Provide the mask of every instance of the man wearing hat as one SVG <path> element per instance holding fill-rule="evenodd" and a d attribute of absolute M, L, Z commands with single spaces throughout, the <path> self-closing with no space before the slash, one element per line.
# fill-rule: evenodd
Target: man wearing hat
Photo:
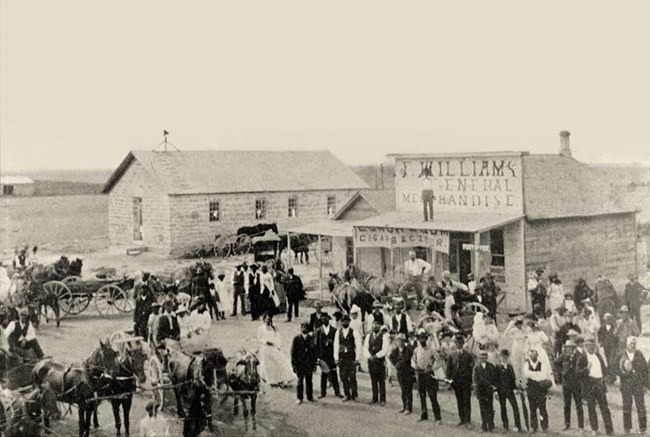
<path fill-rule="evenodd" d="M 456 396 L 458 412 L 460 420 L 459 426 L 465 425 L 467 428 L 471 428 L 471 394 L 474 359 L 473 355 L 464 348 L 464 338 L 462 334 L 455 337 L 457 350 L 452 352 L 447 362 L 447 369 L 446 374 L 448 378 L 452 380 L 451 386 Z"/>
<path fill-rule="evenodd" d="M 564 431 L 571 430 L 571 406 L 572 400 L 575 404 L 578 426 L 581 432 L 584 430 L 584 414 L 582 401 L 583 397 L 582 384 L 582 375 L 578 374 L 577 363 L 580 356 L 576 350 L 576 342 L 570 339 L 565 342 L 561 355 L 556 359 L 554 364 L 562 376 L 562 382 L 564 405 L 564 422 L 565 426 Z"/>
<path fill-rule="evenodd" d="M 334 359 L 339 369 L 341 382 L 342 383 L 345 395 L 343 403 L 351 400 L 358 401 L 356 370 L 361 358 L 362 341 L 360 335 L 350 328 L 350 317 L 346 313 L 341 320 L 341 328 L 335 337 L 334 346 Z"/>
<path fill-rule="evenodd" d="M 334 356 L 334 342 L 336 337 L 337 329 L 331 326 L 329 322 L 329 315 L 326 313 L 322 313 L 323 324 L 315 330 L 315 335 L 317 355 L 321 365 L 320 395 L 318 399 L 326 397 L 327 383 L 329 379 L 336 397 L 341 397 L 336 363 Z"/>
<path fill-rule="evenodd" d="M 372 329 L 374 321 L 378 320 L 383 327 L 386 323 L 382 310 L 384 306 L 381 302 L 375 301 L 372 306 L 373 310 L 371 314 L 366 317 L 366 332 L 370 332 Z"/>
<path fill-rule="evenodd" d="M 252 320 L 254 321 L 258 320 L 261 315 L 262 317 L 263 307 L 261 292 L 261 286 L 260 277 L 258 273 L 258 265 L 254 263 L 249 266 L 248 281 L 248 294 L 250 302 L 250 307 Z"/>
<path fill-rule="evenodd" d="M 395 305 L 395 314 L 391 317 L 390 331 L 392 334 L 396 334 L 401 333 L 405 335 L 411 330 L 413 329 L 413 323 L 410 317 L 407 313 L 403 312 L 405 306 L 404 302 L 402 298 L 397 298 Z"/>
<path fill-rule="evenodd" d="M 479 354 L 478 364 L 474 367 L 473 374 L 473 386 L 475 387 L 477 399 L 478 399 L 482 424 L 481 430 L 485 432 L 491 432 L 495 429 L 494 420 L 494 409 L 493 404 L 494 392 L 494 388 L 497 384 L 496 372 L 494 366 L 488 360 L 488 352 L 482 349 Z"/>
<path fill-rule="evenodd" d="M 578 373 L 585 375 L 583 379 L 583 390 L 585 398 L 587 402 L 590 426 L 594 432 L 598 432 L 598 418 L 596 410 L 596 403 L 599 406 L 607 435 L 613 435 L 613 428 L 611 414 L 608 405 L 605 382 L 604 378 L 607 373 L 607 367 L 603 358 L 597 350 L 596 340 L 592 337 L 590 337 L 585 340 L 586 353 L 579 357 L 577 364 Z"/>
<path fill-rule="evenodd" d="M 625 303 L 629 308 L 631 317 L 636 321 L 640 330 L 642 330 L 642 323 L 640 315 L 640 309 L 648 294 L 649 290 L 645 289 L 639 282 L 636 274 L 629 274 L 629 281 L 625 286 L 624 297 Z"/>
<path fill-rule="evenodd" d="M 8 343 L 10 351 L 18 355 L 24 359 L 30 360 L 30 353 L 34 355 L 39 360 L 45 356 L 36 337 L 35 330 L 30 320 L 30 314 L 28 308 L 22 307 L 19 311 L 19 320 L 10 322 L 6 328 L 5 333 Z"/>
<path fill-rule="evenodd" d="M 390 362 L 395 366 L 397 373 L 397 377 L 401 392 L 402 404 L 402 408 L 399 412 L 407 415 L 412 413 L 413 393 L 413 387 L 415 376 L 413 368 L 411 366 L 411 362 L 413 354 L 413 350 L 408 343 L 407 338 L 405 334 L 398 334 L 395 338 L 396 347 L 391 352 L 389 356 Z"/>
<path fill-rule="evenodd" d="M 292 310 L 294 315 L 297 319 L 299 316 L 299 304 L 300 300 L 304 299 L 304 291 L 303 284 L 300 277 L 294 274 L 294 269 L 290 267 L 287 271 L 287 274 L 284 280 L 287 302 L 287 322 L 290 322 L 292 318 Z"/>
<path fill-rule="evenodd" d="M 180 329 L 177 317 L 174 313 L 174 302 L 170 300 L 164 302 L 163 307 L 164 312 L 160 317 L 158 323 L 158 329 L 156 333 L 156 344 L 159 345 L 163 344 L 164 340 L 169 339 L 180 341 Z"/>
<path fill-rule="evenodd" d="M 238 300 L 241 308 L 241 313 L 244 317 L 246 314 L 245 305 L 245 301 L 244 301 L 246 293 L 245 285 L 247 281 L 246 280 L 246 267 L 245 262 L 244 264 L 238 265 L 233 272 L 232 279 L 234 293 L 233 294 L 233 310 L 231 314 L 233 317 L 237 316 Z"/>
<path fill-rule="evenodd" d="M 497 309 L 497 298 L 501 291 L 500 287 L 496 283 L 491 273 L 487 272 L 485 275 L 485 280 L 482 287 L 482 302 L 489 310 L 490 314 L 494 319 L 496 325 Z"/>
<path fill-rule="evenodd" d="M 549 425 L 549 420 L 546 405 L 548 391 L 552 384 L 551 380 L 552 376 L 551 369 L 546 366 L 549 366 L 538 359 L 538 351 L 532 347 L 529 352 L 529 356 L 524 365 L 524 378 L 526 379 L 527 387 L 528 399 L 530 407 L 530 419 L 532 431 L 536 432 L 539 424 L 544 432 L 547 430 Z M 541 423 L 538 422 L 541 416 Z"/>
<path fill-rule="evenodd" d="M 616 378 L 615 369 L 611 364 L 614 363 L 615 358 L 618 353 L 618 338 L 615 333 L 614 319 L 611 313 L 604 313 L 603 318 L 602 325 L 599 329 L 597 334 L 598 342 L 603 348 L 606 360 L 610 366 L 609 373 L 606 378 L 608 383 L 614 383 Z"/>
<path fill-rule="evenodd" d="M 648 366 L 641 352 L 636 349 L 637 343 L 637 337 L 628 337 L 626 344 L 626 349 L 610 364 L 614 370 L 620 377 L 623 408 L 623 419 L 625 434 L 630 434 L 632 427 L 632 406 L 633 400 L 636 405 L 640 434 L 644 435 L 647 429 L 647 417 L 644 396 L 645 389 L 648 379 Z"/>
<path fill-rule="evenodd" d="M 145 405 L 146 415 L 140 422 L 138 428 L 138 436 L 148 437 L 152 436 L 161 437 L 169 437 L 169 427 L 164 419 L 157 416 L 158 404 L 153 400 L 148 400 Z"/>
<path fill-rule="evenodd" d="M 384 406 L 386 401 L 386 358 L 389 353 L 390 342 L 388 333 L 382 329 L 383 326 L 378 319 L 373 322 L 372 331 L 366 336 L 364 344 L 364 355 L 368 363 L 368 371 L 371 380 L 372 396 L 371 404 L 375 404 L 379 402 L 381 406 Z"/>
<path fill-rule="evenodd" d="M 310 315 L 309 324 L 309 332 L 314 333 L 317 329 L 321 327 L 324 322 L 322 316 L 323 315 L 322 308 L 323 306 L 321 301 L 316 300 L 314 304 L 315 312 Z M 329 324 L 329 319 L 328 322 Z"/>
<path fill-rule="evenodd" d="M 534 274 L 530 275 L 527 287 L 528 290 L 531 295 L 531 301 L 532 305 L 538 304 L 541 310 L 545 315 L 546 311 L 546 303 L 547 291 L 545 286 L 542 280 L 542 276 L 545 270 L 541 268 L 537 268 Z"/>
<path fill-rule="evenodd" d="M 499 355 L 500 362 L 495 366 L 496 380 L 496 386 L 500 408 L 501 417 L 504 431 L 508 432 L 509 424 L 507 409 L 507 402 L 509 402 L 513 411 L 515 425 L 514 432 L 517 432 L 521 430 L 520 414 L 515 392 L 517 388 L 517 382 L 514 369 L 509 360 L 510 354 L 509 349 L 502 349 Z"/>
<path fill-rule="evenodd" d="M 635 321 L 630 318 L 629 313 L 629 308 L 624 304 L 620 309 L 620 318 L 616 325 L 615 333 L 619 340 L 618 344 L 621 349 L 626 344 L 627 338 L 631 336 L 636 337 L 640 335 L 640 330 L 638 325 Z"/>
<path fill-rule="evenodd" d="M 419 421 L 423 421 L 428 420 L 427 403 L 427 394 L 430 399 L 435 420 L 437 424 L 441 424 L 441 410 L 437 399 L 438 383 L 434 376 L 434 370 L 438 368 L 444 363 L 436 361 L 436 356 L 434 351 L 428 343 L 428 333 L 422 328 L 417 331 L 417 345 L 412 356 L 411 365 L 414 370 L 417 377 L 417 385 L 421 406 L 421 415 Z"/>
<path fill-rule="evenodd" d="M 313 338 L 309 333 L 309 326 L 308 322 L 302 322 L 300 328 L 300 334 L 294 337 L 291 348 L 291 362 L 293 370 L 296 375 L 298 380 L 297 387 L 297 403 L 302 405 L 303 399 L 303 391 L 306 387 L 306 396 L 308 401 L 314 402 L 313 393 L 313 372 L 315 371 L 317 360 L 317 353 Z"/>
<path fill-rule="evenodd" d="M 148 335 L 147 340 L 150 345 L 154 345 L 155 333 L 157 333 L 159 316 L 160 316 L 161 304 L 156 301 L 151 305 L 151 313 L 149 316 L 147 323 L 147 327 Z"/>

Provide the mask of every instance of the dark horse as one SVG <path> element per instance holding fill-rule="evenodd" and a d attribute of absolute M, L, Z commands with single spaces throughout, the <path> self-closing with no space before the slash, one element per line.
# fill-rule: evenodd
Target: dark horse
<path fill-rule="evenodd" d="M 56 395 L 59 400 L 65 403 L 77 405 L 79 416 L 79 437 L 89 437 L 91 418 L 96 403 L 93 397 L 95 392 L 102 393 L 106 391 L 110 385 L 114 374 L 116 374 L 118 367 L 118 353 L 112 350 L 108 342 L 104 343 L 100 339 L 100 345 L 84 363 L 83 367 L 65 366 L 46 359 L 37 362 L 33 370 L 34 382 L 43 394 L 50 391 Z M 46 416 L 46 427 L 50 421 Z"/>
<path fill-rule="evenodd" d="M 212 409 L 212 390 L 215 385 L 227 386 L 227 378 L 226 367 L 227 361 L 222 351 L 218 348 L 210 349 L 192 355 L 167 347 L 166 351 L 168 371 L 176 399 L 178 417 L 187 418 L 184 422 L 183 435 L 196 437 L 204 430 L 207 424 L 210 431 L 214 430 L 211 413 Z M 189 406 L 187 415 L 183 404 L 185 403 Z"/>
<path fill-rule="evenodd" d="M 344 281 L 335 273 L 329 273 L 328 287 L 334 298 L 337 308 L 342 311 L 349 314 L 350 310 L 353 305 L 357 305 L 361 310 L 362 319 L 365 319 L 365 315 L 372 312 L 372 306 L 377 299 L 373 296 L 356 282 Z"/>
<path fill-rule="evenodd" d="M 290 236 L 291 249 L 294 253 L 294 262 L 298 262 L 303 263 L 304 260 L 309 265 L 309 247 L 313 240 L 312 237 L 306 234 L 294 234 Z M 280 252 L 288 247 L 287 238 L 283 236 L 283 237 L 280 241 Z"/>
<path fill-rule="evenodd" d="M 241 402 L 244 416 L 245 431 L 248 432 L 248 418 L 249 412 L 247 406 L 246 399 L 250 400 L 250 412 L 252 421 L 253 429 L 256 430 L 256 410 L 257 392 L 259 391 L 260 377 L 258 372 L 259 360 L 256 354 L 243 349 L 229 359 L 227 365 L 228 383 L 234 394 L 228 396 L 233 396 L 234 400 L 233 411 L 234 416 L 238 415 L 238 410 L 239 402 Z M 225 402 L 227 396 L 223 396 L 221 403 Z"/>
<path fill-rule="evenodd" d="M 119 353 L 117 370 L 111 376 L 109 386 L 100 394 L 104 396 L 111 397 L 110 401 L 114 418 L 117 437 L 121 437 L 121 430 L 122 418 L 120 414 L 120 408 L 122 409 L 124 424 L 125 436 L 130 436 L 130 413 L 132 402 L 133 394 L 136 390 L 138 382 L 142 383 L 146 382 L 146 374 L 144 364 L 147 358 L 139 341 L 137 345 L 132 346 L 127 339 L 117 344 Z M 96 403 L 93 413 L 94 427 L 98 427 L 97 409 L 98 403 Z"/>

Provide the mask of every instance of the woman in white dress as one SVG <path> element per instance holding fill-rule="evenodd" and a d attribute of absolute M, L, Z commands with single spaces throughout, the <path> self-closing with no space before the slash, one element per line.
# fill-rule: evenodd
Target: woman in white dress
<path fill-rule="evenodd" d="M 511 340 L 510 352 L 511 362 L 518 382 L 523 382 L 523 370 L 524 364 L 527 358 L 525 349 L 526 333 L 524 329 L 524 322 L 522 316 L 517 316 L 516 318 L 510 321 L 502 336 L 502 340 Z M 502 348 L 507 346 L 500 344 Z"/>
<path fill-rule="evenodd" d="M 260 376 L 265 382 L 271 386 L 278 386 L 283 387 L 295 381 L 295 376 L 289 358 L 282 353 L 281 348 L 282 340 L 277 328 L 273 324 L 273 316 L 267 313 L 264 317 L 264 323 L 258 328 L 257 339 L 261 346 L 259 351 L 260 367 Z"/>
<path fill-rule="evenodd" d="M 534 321 L 530 321 L 528 324 L 529 328 L 526 336 L 525 349 L 526 355 L 532 349 L 537 350 L 539 360 L 542 364 L 543 368 L 552 369 L 548 354 L 546 348 L 546 346 L 550 344 L 550 340 L 546 333 L 540 329 L 538 323 Z"/>
<path fill-rule="evenodd" d="M 214 282 L 216 298 L 218 301 L 218 309 L 220 313 L 220 318 L 225 319 L 226 315 L 229 315 L 233 313 L 233 297 L 230 288 L 225 280 L 225 273 L 219 272 L 217 278 Z"/>
<path fill-rule="evenodd" d="M 564 306 L 564 292 L 561 280 L 558 277 L 557 273 L 554 273 L 549 276 L 550 287 L 549 288 L 549 298 L 548 296 L 549 304 L 549 308 L 553 313 L 557 312 L 557 309 Z"/>

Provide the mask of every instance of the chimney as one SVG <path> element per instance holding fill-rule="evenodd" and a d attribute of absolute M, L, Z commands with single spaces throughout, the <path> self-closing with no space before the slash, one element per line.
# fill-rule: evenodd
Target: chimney
<path fill-rule="evenodd" d="M 560 149 L 559 154 L 562 156 L 568 157 L 572 157 L 572 155 L 570 147 L 570 132 L 568 131 L 562 131 L 559 133 L 560 137 Z"/>

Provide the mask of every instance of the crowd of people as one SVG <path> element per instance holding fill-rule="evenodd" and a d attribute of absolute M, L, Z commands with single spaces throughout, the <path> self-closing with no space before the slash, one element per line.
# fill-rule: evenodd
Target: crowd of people
<path fill-rule="evenodd" d="M 358 402 L 357 372 L 365 368 L 370 378 L 372 395 L 369 404 L 386 405 L 386 382 L 396 379 L 400 387 L 402 406 L 399 412 L 406 415 L 413 414 L 413 391 L 417 390 L 420 400 L 419 421 L 429 420 L 429 405 L 436 423 L 443 419 L 437 393 L 446 383 L 456 396 L 460 426 L 472 427 L 472 393 L 478 398 L 481 432 L 495 431 L 494 398 L 498 400 L 503 430 L 524 431 L 523 424 L 532 432 L 549 430 L 552 421 L 546 409 L 550 391 L 561 384 L 564 414 L 563 431 L 572 430 L 572 409 L 577 417 L 577 430 L 584 432 L 585 422 L 583 405 L 587 405 L 588 425 L 595 435 L 601 422 L 607 435 L 613 435 L 614 428 L 607 392 L 619 379 L 623 410 L 623 431 L 629 434 L 633 428 L 631 407 L 636 406 L 638 430 L 643 435 L 648 428 L 644 393 L 650 386 L 650 363 L 637 348 L 641 331 L 640 308 L 648 293 L 632 274 L 620 298 L 604 275 L 597 278 L 596 290 L 591 290 L 584 279 L 579 280 L 572 293 L 564 293 L 558 275 L 552 274 L 545 282 L 541 268 L 531 276 L 528 286 L 534 310 L 529 314 L 513 315 L 501 334 L 496 327 L 496 297 L 500 291 L 493 278 L 488 274 L 477 283 L 463 284 L 452 280 L 447 271 L 440 282 L 431 279 L 421 287 L 421 297 L 425 310 L 414 323 L 404 309 L 404 300 L 398 297 L 393 304 L 375 303 L 372 313 L 364 316 L 356 305 L 346 314 L 335 313 L 334 319 L 318 305 L 292 342 L 290 363 L 275 361 L 277 366 L 291 366 L 297 381 L 297 404 L 305 399 L 315 402 L 311 375 L 320 367 L 321 383 L 320 398 L 326 397 L 328 385 L 343 402 Z M 471 331 L 465 330 L 455 321 L 460 303 L 470 301 L 481 302 L 490 310 L 475 314 Z"/>

